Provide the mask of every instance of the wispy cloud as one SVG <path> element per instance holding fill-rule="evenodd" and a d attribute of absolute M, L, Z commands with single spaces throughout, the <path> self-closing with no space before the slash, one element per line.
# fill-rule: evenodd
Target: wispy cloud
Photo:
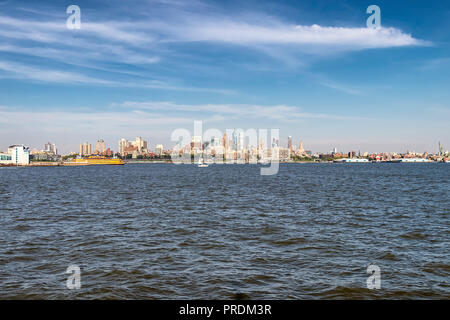
<path fill-rule="evenodd" d="M 288 122 L 296 121 L 300 119 L 322 119 L 345 120 L 366 120 L 369 118 L 363 117 L 339 115 L 320 113 L 304 112 L 301 108 L 296 106 L 280 105 L 267 106 L 244 104 L 205 104 L 201 105 L 179 104 L 173 102 L 161 101 L 163 102 L 153 101 L 148 102 L 126 101 L 122 103 L 113 103 L 112 106 L 115 107 L 119 106 L 133 110 L 137 109 L 150 111 L 171 112 L 175 111 L 193 114 L 207 115 L 212 114 L 221 115 L 230 119 L 250 118 L 255 119 L 260 118 Z"/>
<path fill-rule="evenodd" d="M 0 71 L 4 71 L 4 74 L 0 73 L 0 78 L 5 78 L 22 79 L 45 82 L 51 83 L 89 85 L 91 84 L 104 86 L 128 88 L 139 88 L 156 89 L 176 91 L 201 92 L 206 92 L 222 94 L 226 95 L 235 94 L 234 90 L 194 87 L 189 86 L 175 85 L 158 80 L 124 81 L 116 81 L 87 76 L 79 73 L 34 67 L 8 61 L 0 61 Z"/>
<path fill-rule="evenodd" d="M 326 55 L 334 52 L 407 46 L 419 46 L 430 44 L 392 27 L 384 27 L 377 29 L 296 24 L 282 19 L 261 13 L 255 14 L 240 13 L 231 15 L 213 9 L 204 11 L 194 12 L 187 6 L 182 6 L 176 1 L 163 2 L 168 9 L 158 11 L 158 7 L 151 7 L 157 12 L 147 17 L 137 16 L 133 22 L 122 20 L 110 21 L 99 17 L 95 22 L 83 19 L 81 30 L 67 30 L 64 15 L 58 19 L 50 15 L 49 20 L 41 21 L 0 15 L 0 37 L 4 38 L 2 50 L 55 59 L 59 56 L 67 60 L 76 59 L 72 53 L 75 48 L 83 50 L 83 59 L 102 60 L 135 64 L 151 64 L 161 62 L 161 55 L 170 60 L 180 49 L 177 43 L 188 43 L 231 44 L 241 47 L 248 47 L 261 53 L 294 65 L 299 63 L 289 53 L 300 52 L 316 55 Z M 32 46 L 24 40 L 33 42 Z"/>

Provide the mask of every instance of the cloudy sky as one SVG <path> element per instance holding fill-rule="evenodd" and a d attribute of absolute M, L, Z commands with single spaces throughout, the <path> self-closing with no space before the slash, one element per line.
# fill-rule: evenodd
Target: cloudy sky
<path fill-rule="evenodd" d="M 224 132 L 228 128 L 279 128 L 281 144 L 286 144 L 287 135 L 293 136 L 295 143 L 302 139 L 306 149 L 324 152 L 337 148 L 343 151 L 436 151 L 439 140 L 450 150 L 450 6 L 444 1 L 355 1 L 345 0 L 313 1 L 205 1 L 201 0 L 95 1 L 0 1 L 0 151 L 11 144 L 22 143 L 40 149 L 48 141 L 56 143 L 61 152 L 77 151 L 80 143 L 102 138 L 116 151 L 118 139 L 140 136 L 149 141 L 152 149 L 158 142 L 171 147 L 170 133 L 179 127 L 193 131 L 193 120 L 202 120 L 204 129 L 216 128 Z M 376 3 L 381 9 L 381 29 L 366 28 L 367 7 Z M 81 29 L 68 29 L 66 8 L 73 3 L 81 8 Z"/>

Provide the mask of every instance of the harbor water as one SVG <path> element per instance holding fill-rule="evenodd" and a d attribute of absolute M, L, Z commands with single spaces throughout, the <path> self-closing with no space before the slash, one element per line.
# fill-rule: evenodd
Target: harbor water
<path fill-rule="evenodd" d="M 450 298 L 450 168 L 447 163 L 419 164 L 281 164 L 279 173 L 272 176 L 260 176 L 260 165 L 211 165 L 205 169 L 193 165 L 151 164 L 134 164 L 112 166 L 0 168 L 0 298 L 7 299 L 333 299 L 373 299 Z M 81 288 L 67 289 L 68 265 L 79 265 Z M 368 265 L 377 265 L 380 270 L 380 289 L 367 289 Z"/>

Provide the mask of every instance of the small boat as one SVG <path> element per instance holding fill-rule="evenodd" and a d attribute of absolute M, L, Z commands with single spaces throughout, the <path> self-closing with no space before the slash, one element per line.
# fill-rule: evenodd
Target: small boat
<path fill-rule="evenodd" d="M 204 164 L 204 160 L 203 157 L 200 157 L 199 160 L 198 167 L 208 167 L 209 165 L 205 163 Z"/>

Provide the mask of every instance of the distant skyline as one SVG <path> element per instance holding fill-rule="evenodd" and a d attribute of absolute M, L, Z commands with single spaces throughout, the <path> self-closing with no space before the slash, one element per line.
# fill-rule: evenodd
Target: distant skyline
<path fill-rule="evenodd" d="M 287 145 L 287 137 L 292 136 L 295 147 L 303 139 L 305 149 L 325 153 L 336 147 L 339 151 L 384 152 L 437 152 L 439 140 L 447 151 L 450 147 L 450 7 L 444 1 L 400 1 L 205 1 L 201 0 L 97 1 L 0 1 L 0 151 L 15 143 L 41 149 L 48 141 L 55 143 L 61 153 L 78 152 L 80 144 L 87 141 L 93 145 L 101 137 L 115 152 L 120 138 L 133 139 L 139 136 L 148 141 L 152 150 L 157 143 L 171 148 L 170 133 L 177 128 L 185 128 L 193 132 L 193 120 L 202 120 L 205 129 L 260 128 L 280 128 L 280 144 Z M 66 29 L 66 7 L 76 3 L 81 9 L 81 30 Z M 381 8 L 381 30 L 366 29 L 367 7 L 373 3 Z"/>

